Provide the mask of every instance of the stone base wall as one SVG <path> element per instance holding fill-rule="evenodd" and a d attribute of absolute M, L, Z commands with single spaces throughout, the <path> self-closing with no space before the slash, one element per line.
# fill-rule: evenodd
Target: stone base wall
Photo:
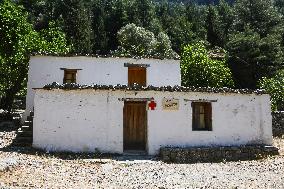
<path fill-rule="evenodd" d="M 273 120 L 272 120 L 273 136 L 280 137 L 282 137 L 284 134 L 284 111 L 281 111 L 277 112 L 273 112 L 272 115 Z"/>
<path fill-rule="evenodd" d="M 165 147 L 160 149 L 160 154 L 162 161 L 172 163 L 187 163 L 208 162 L 219 162 L 224 160 L 227 161 L 232 161 L 247 160 L 258 159 L 272 155 L 279 155 L 278 148 L 271 146 L 242 146 L 240 147 L 217 147 L 187 148 L 179 148 Z"/>

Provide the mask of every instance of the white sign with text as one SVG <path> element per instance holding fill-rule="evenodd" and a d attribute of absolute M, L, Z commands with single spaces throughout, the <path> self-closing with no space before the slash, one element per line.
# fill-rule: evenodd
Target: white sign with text
<path fill-rule="evenodd" d="M 179 110 L 179 100 L 177 99 L 170 99 L 164 98 L 162 102 L 163 110 Z"/>

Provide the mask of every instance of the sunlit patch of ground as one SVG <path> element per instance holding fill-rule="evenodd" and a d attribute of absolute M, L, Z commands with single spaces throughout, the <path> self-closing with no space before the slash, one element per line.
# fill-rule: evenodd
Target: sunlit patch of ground
<path fill-rule="evenodd" d="M 280 137 L 277 137 L 273 138 L 273 145 L 278 148 L 279 148 L 279 151 L 280 155 L 284 156 L 284 136 Z"/>
<path fill-rule="evenodd" d="M 6 188 L 258 188 L 275 188 L 284 189 L 284 137 L 273 138 L 274 145 L 280 149 L 281 155 L 259 160 L 249 161 L 210 163 L 184 164 L 169 164 L 156 160 L 135 161 L 117 160 L 110 156 L 105 159 L 95 159 L 97 154 L 91 154 L 86 156 L 63 154 L 49 154 L 31 149 L 11 148 L 10 145 L 12 140 L 15 136 L 15 131 L 0 131 L 0 187 Z"/>

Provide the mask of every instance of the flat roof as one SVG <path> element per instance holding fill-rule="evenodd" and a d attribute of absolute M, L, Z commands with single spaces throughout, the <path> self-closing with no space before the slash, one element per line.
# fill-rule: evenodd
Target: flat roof
<path fill-rule="evenodd" d="M 110 54 L 102 55 L 98 54 L 94 54 L 78 53 L 57 53 L 39 52 L 33 52 L 29 55 L 32 56 L 46 56 L 63 57 L 87 57 L 104 58 L 123 58 L 140 59 L 149 59 L 166 60 L 180 60 L 180 58 L 179 56 L 175 58 L 169 58 L 171 59 L 164 58 L 157 56 L 118 56 Z"/>

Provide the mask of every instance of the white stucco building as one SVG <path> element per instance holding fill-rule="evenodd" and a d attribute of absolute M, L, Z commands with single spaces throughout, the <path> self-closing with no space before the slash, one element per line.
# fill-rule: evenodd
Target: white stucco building
<path fill-rule="evenodd" d="M 76 71 L 76 83 L 83 85 L 99 84 L 100 85 L 115 85 L 120 84 L 128 85 L 128 68 L 132 66 L 134 67 L 138 65 L 147 69 L 146 80 L 146 84 L 156 86 L 181 85 L 180 68 L 179 61 L 177 60 L 140 59 L 120 58 L 100 58 L 79 56 L 75 57 L 38 56 L 31 56 L 29 66 L 26 105 L 26 113 L 33 110 L 34 96 L 35 92 L 32 88 L 41 88 L 45 85 L 55 82 L 62 84 L 64 79 L 64 70 L 72 70 Z"/>
<path fill-rule="evenodd" d="M 34 109 L 33 139 L 33 147 L 54 151 L 90 152 L 98 150 L 102 152 L 119 153 L 128 152 L 133 150 L 144 151 L 149 154 L 153 155 L 159 152 L 160 147 L 167 146 L 233 146 L 253 144 L 261 144 L 272 145 L 272 135 L 270 105 L 269 95 L 253 91 L 221 89 L 217 90 L 207 89 L 192 89 L 177 87 L 181 82 L 179 60 L 171 60 L 141 59 L 119 58 L 69 57 L 33 56 L 30 62 L 27 103 L 27 112 Z M 66 85 L 43 86 L 52 82 L 65 83 L 75 82 L 82 85 Z M 129 87 L 120 85 L 131 85 L 136 82 L 145 87 Z M 119 84 L 119 86 L 108 86 Z"/>

